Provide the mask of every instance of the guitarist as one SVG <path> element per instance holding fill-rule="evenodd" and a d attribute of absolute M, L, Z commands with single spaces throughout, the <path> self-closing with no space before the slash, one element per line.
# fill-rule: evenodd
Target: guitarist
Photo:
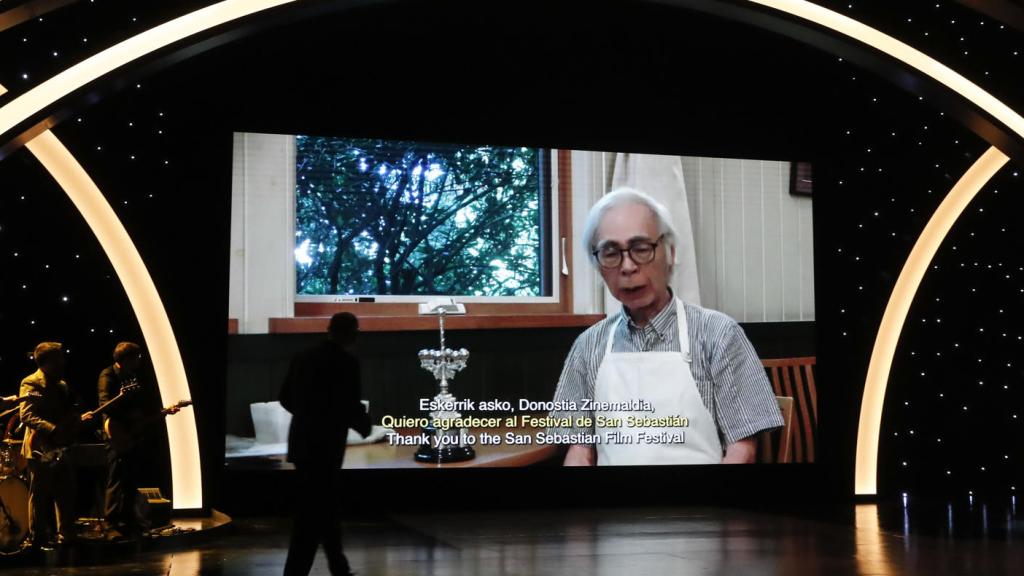
<path fill-rule="evenodd" d="M 145 442 L 127 449 L 115 449 L 114 443 L 107 436 L 107 477 L 104 504 L 104 516 L 112 538 L 127 534 L 139 534 L 144 527 L 138 510 L 135 504 L 137 489 L 148 468 L 148 450 Z M 118 395 L 124 387 L 135 383 L 142 356 L 142 347 L 132 342 L 121 342 L 116 345 L 113 354 L 113 364 L 102 371 L 98 379 L 98 400 L 101 405 Z M 128 395 L 104 413 L 108 421 L 106 429 L 136 430 L 137 425 L 159 409 L 159 403 L 150 390 L 144 388 L 137 393 Z"/>
<path fill-rule="evenodd" d="M 74 511 L 76 484 L 71 462 L 61 454 L 60 448 L 73 442 L 82 421 L 91 419 L 91 415 L 79 416 L 74 408 L 67 384 L 62 379 L 65 368 L 65 359 L 61 343 L 43 342 L 36 346 L 32 356 L 39 370 L 21 380 L 20 395 L 27 398 L 20 408 L 20 418 L 26 429 L 21 453 L 27 460 L 30 479 L 29 492 L 29 542 L 36 547 L 49 547 L 53 536 L 52 521 L 56 507 L 56 544 L 62 544 L 74 539 Z"/>

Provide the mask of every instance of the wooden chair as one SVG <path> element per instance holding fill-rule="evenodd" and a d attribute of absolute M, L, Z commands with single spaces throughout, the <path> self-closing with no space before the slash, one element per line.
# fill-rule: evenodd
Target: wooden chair
<path fill-rule="evenodd" d="M 759 441 L 759 461 L 763 463 L 790 463 L 792 456 L 793 418 L 794 398 L 776 396 L 783 419 L 783 425 L 781 429 L 761 434 Z"/>
<path fill-rule="evenodd" d="M 788 462 L 814 462 L 817 419 L 816 390 L 814 372 L 816 357 L 797 358 L 763 359 L 762 362 L 771 381 L 776 396 L 790 398 L 793 404 L 791 417 L 795 424 L 791 428 L 792 439 Z M 761 458 L 765 458 L 764 449 Z"/>

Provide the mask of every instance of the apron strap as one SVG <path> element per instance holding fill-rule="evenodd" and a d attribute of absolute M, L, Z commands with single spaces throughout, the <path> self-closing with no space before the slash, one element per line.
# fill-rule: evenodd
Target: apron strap
<path fill-rule="evenodd" d="M 681 351 L 683 355 L 684 361 L 688 364 L 692 364 L 691 345 L 688 333 L 688 325 L 684 305 L 680 299 L 675 298 L 677 309 L 677 323 L 679 334 L 679 339 Z"/>

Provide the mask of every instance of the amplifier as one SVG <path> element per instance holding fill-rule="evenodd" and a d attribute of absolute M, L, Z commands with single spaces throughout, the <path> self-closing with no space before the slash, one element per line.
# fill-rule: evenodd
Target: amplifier
<path fill-rule="evenodd" d="M 150 530 L 158 529 L 171 525 L 171 501 L 163 497 L 158 487 L 140 487 L 138 490 L 138 506 L 142 517 Z"/>

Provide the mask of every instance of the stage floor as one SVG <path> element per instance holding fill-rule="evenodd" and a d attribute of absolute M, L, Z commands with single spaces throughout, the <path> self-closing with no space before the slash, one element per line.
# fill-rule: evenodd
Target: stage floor
<path fill-rule="evenodd" d="M 1012 502 L 1000 506 L 966 502 L 948 506 L 916 507 L 861 505 L 845 509 L 827 521 L 737 510 L 692 508 L 534 511 L 526 510 L 444 514 L 405 514 L 346 522 L 345 550 L 353 567 L 360 575 L 629 575 L 701 574 L 758 575 L 828 574 L 834 576 L 869 574 L 1016 574 L 1024 564 L 1023 526 Z M 289 520 L 277 518 L 235 518 L 232 528 L 182 550 L 127 551 L 86 565 L 7 568 L 3 574 L 203 575 L 281 575 L 287 549 Z M 319 553 L 312 574 L 328 574 L 323 554 Z"/>

